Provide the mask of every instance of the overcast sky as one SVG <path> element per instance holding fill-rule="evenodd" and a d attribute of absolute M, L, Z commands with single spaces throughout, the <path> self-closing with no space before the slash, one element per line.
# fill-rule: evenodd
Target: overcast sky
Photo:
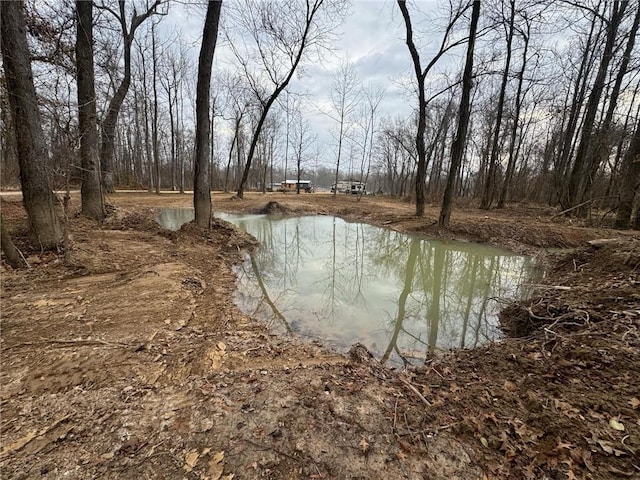
<path fill-rule="evenodd" d="M 378 111 L 381 115 L 409 115 L 416 101 L 406 85 L 413 74 L 410 56 L 406 46 L 404 24 L 396 2 L 391 0 L 360 0 L 353 2 L 343 24 L 336 29 L 336 39 L 332 47 L 333 53 L 326 55 L 323 64 L 306 64 L 301 72 L 295 76 L 290 85 L 291 91 L 305 93 L 305 114 L 321 146 L 322 156 L 321 163 L 328 166 L 334 163 L 335 154 L 330 129 L 336 125 L 318 110 L 328 108 L 330 89 L 334 74 L 341 62 L 347 58 L 354 64 L 358 76 L 363 84 L 385 90 L 385 95 Z M 179 30 L 192 47 L 192 54 L 197 60 L 205 10 L 203 5 L 197 7 L 174 4 L 168 17 L 163 20 L 163 28 L 170 30 Z M 435 0 L 411 2 L 410 7 L 416 33 L 416 41 L 422 42 L 420 54 L 428 60 L 430 51 L 438 47 L 439 36 L 436 25 L 429 23 L 429 31 L 437 30 L 431 35 L 424 32 L 427 17 L 437 18 L 448 4 Z M 219 43 L 215 56 L 214 71 L 235 61 L 228 48 Z"/>

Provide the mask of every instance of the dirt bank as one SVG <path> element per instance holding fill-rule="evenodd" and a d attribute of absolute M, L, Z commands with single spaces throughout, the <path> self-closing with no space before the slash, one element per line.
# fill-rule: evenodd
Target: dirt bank
<path fill-rule="evenodd" d="M 357 348 L 345 357 L 316 344 L 270 335 L 261 323 L 238 311 L 232 301 L 234 282 L 232 267 L 254 240 L 221 222 L 209 233 L 188 225 L 177 232 L 164 231 L 151 220 L 152 209 L 159 206 L 190 206 L 191 197 L 179 195 L 116 194 L 107 200 L 116 207 L 103 226 L 70 214 L 71 250 L 67 255 L 28 251 L 24 239 L 24 212 L 18 202 L 3 203 L 1 213 L 33 268 L 17 272 L 2 265 L 1 473 L 3 478 L 277 478 L 463 478 L 628 478 L 640 476 L 640 241 L 636 235 L 572 224 L 565 219 L 551 219 L 551 210 L 518 206 L 501 211 L 455 210 L 451 228 L 440 232 L 434 224 L 438 211 L 428 207 L 426 219 L 414 219 L 412 204 L 392 199 L 321 195 L 247 195 L 242 201 L 223 193 L 213 195 L 216 211 L 257 211 L 273 200 L 280 214 L 335 214 L 403 231 L 488 243 L 545 257 L 550 271 L 534 298 L 524 304 L 507 306 L 502 318 L 518 338 L 470 351 L 456 352 L 404 373 L 382 367 Z M 595 247 L 584 242 L 601 238 L 618 239 Z M 546 254 L 546 248 L 574 248 L 570 253 Z"/>

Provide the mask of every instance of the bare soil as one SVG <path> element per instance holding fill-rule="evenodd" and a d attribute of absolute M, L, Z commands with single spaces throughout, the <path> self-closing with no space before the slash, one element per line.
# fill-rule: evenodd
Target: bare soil
<path fill-rule="evenodd" d="M 2 203 L 2 216 L 32 268 L 18 272 L 2 264 L 0 477 L 5 478 L 85 479 L 89 478 L 248 479 L 364 478 L 368 479 L 581 478 L 640 478 L 640 235 L 586 226 L 561 218 L 552 219 L 553 210 L 521 204 L 490 212 L 460 207 L 455 210 L 450 229 L 437 230 L 437 207 L 428 207 L 425 219 L 414 218 L 411 203 L 387 198 L 322 195 L 246 194 L 242 200 L 221 192 L 212 196 L 216 211 L 259 211 L 266 207 L 285 214 L 333 214 L 407 232 L 486 243 L 537 256 L 548 270 L 530 301 L 505 305 L 501 318 L 511 337 L 498 343 L 425 360 L 425 365 L 402 372 L 381 366 L 358 345 L 346 357 L 317 344 L 270 334 L 259 321 L 240 312 L 231 299 L 235 287 L 233 267 L 256 241 L 222 221 L 206 232 L 190 224 L 173 233 L 162 229 L 152 220 L 154 207 L 191 206 L 191 196 L 175 194 L 120 193 L 109 197 L 110 216 L 102 225 L 77 216 L 78 197 L 73 197 L 68 222 L 70 241 L 66 252 L 30 251 L 25 238 L 26 219 L 18 197 Z M 587 240 L 613 239 L 589 245 Z"/>

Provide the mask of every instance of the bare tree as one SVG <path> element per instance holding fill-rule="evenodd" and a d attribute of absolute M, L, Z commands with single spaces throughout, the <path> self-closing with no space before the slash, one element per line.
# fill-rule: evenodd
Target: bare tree
<path fill-rule="evenodd" d="M 77 94 L 78 100 L 78 119 L 80 139 L 80 154 L 82 174 L 81 194 L 82 214 L 96 220 L 102 220 L 105 215 L 104 202 L 101 188 L 99 156 L 99 142 L 97 128 L 94 64 L 93 57 L 93 2 L 82 1 L 78 0 L 76 4 L 77 24 L 76 57 Z"/>
<path fill-rule="evenodd" d="M 520 127 L 520 117 L 523 98 L 522 95 L 524 76 L 527 64 L 527 59 L 530 37 L 530 21 L 525 15 L 525 28 L 520 32 L 524 43 L 520 70 L 518 72 L 517 77 L 518 81 L 517 86 L 517 91 L 515 95 L 515 109 L 513 116 L 510 135 L 509 152 L 509 156 L 503 184 L 497 206 L 497 208 L 503 208 L 508 198 L 508 194 L 514 171 L 517 156 L 515 147 L 517 134 Z"/>
<path fill-rule="evenodd" d="M 376 130 L 376 114 L 385 94 L 384 90 L 379 89 L 375 89 L 370 86 L 362 91 L 365 100 L 365 104 L 362 110 L 363 122 L 361 126 L 363 136 L 363 140 L 360 146 L 362 152 L 362 156 L 359 181 L 366 185 L 370 174 L 373 151 L 374 141 Z M 362 188 L 358 197 L 359 202 L 366 190 Z"/>
<path fill-rule="evenodd" d="M 407 8 L 406 0 L 396 0 L 401 11 L 404 20 L 406 31 L 406 43 L 411 56 L 417 84 L 418 104 L 418 120 L 415 140 L 417 155 L 417 167 L 415 187 L 416 191 L 416 216 L 420 217 L 424 216 L 425 196 L 425 183 L 427 168 L 427 163 L 425 141 L 426 119 L 427 100 L 425 94 L 425 81 L 428 74 L 446 52 L 463 43 L 467 39 L 450 42 L 450 39 L 454 26 L 463 14 L 466 8 L 451 9 L 450 16 L 439 50 L 432 58 L 426 67 L 422 67 L 421 59 L 415 44 L 413 28 L 410 15 Z"/>
<path fill-rule="evenodd" d="M 495 125 L 492 134 L 492 144 L 488 170 L 483 193 L 480 204 L 480 208 L 485 209 L 489 209 L 493 201 L 497 187 L 497 176 L 498 158 L 500 151 L 500 142 L 502 122 L 507 84 L 509 77 L 512 53 L 512 46 L 515 29 L 515 12 L 516 14 L 515 0 L 509 0 L 509 12 L 506 36 L 506 55 L 499 94 L 496 115 Z M 504 0 L 502 0 L 501 6 L 504 10 Z"/>
<path fill-rule="evenodd" d="M 335 172 L 335 183 L 336 187 L 333 192 L 334 197 L 337 196 L 339 176 L 344 139 L 349 132 L 351 125 L 351 117 L 358 105 L 360 100 L 360 90 L 361 86 L 356 74 L 353 63 L 345 60 L 340 66 L 334 76 L 331 94 L 331 101 L 334 111 L 327 115 L 338 124 L 337 139 L 336 165 Z"/>
<path fill-rule="evenodd" d="M 472 85 L 474 47 L 480 10 L 480 0 L 474 0 L 473 5 L 471 20 L 468 46 L 463 79 L 462 97 L 459 109 L 459 115 L 457 131 L 452 148 L 450 169 L 443 198 L 441 210 L 439 218 L 439 227 L 446 228 L 449 224 L 454 190 L 458 179 L 458 174 L 464 153 L 470 114 L 470 101 Z"/>
<path fill-rule="evenodd" d="M 618 209 L 615 225 L 618 228 L 628 228 L 631 223 L 631 218 L 633 207 L 634 198 L 640 194 L 640 117 L 637 121 L 635 131 L 623 160 L 622 172 L 623 170 L 622 184 L 620 190 L 620 205 Z M 634 228 L 638 229 L 640 226 L 635 222 Z M 640 218 L 640 212 L 637 217 Z"/>
<path fill-rule="evenodd" d="M 302 113 L 300 111 L 296 112 L 293 127 L 293 151 L 296 168 L 296 176 L 297 182 L 296 189 L 296 193 L 300 195 L 300 186 L 302 167 L 308 156 L 308 152 L 315 142 L 316 137 L 311 134 L 310 127 L 308 121 L 304 119 Z"/>
<path fill-rule="evenodd" d="M 0 3 L 0 41 L 9 100 L 14 128 L 22 189 L 23 201 L 28 218 L 30 239 L 34 244 L 46 249 L 53 248 L 63 240 L 63 232 L 55 210 L 55 200 L 51 185 L 51 179 L 46 167 L 48 152 L 45 144 L 41 118 L 37 105 L 37 100 L 27 41 L 24 13 L 24 2 L 11 2 Z"/>
<path fill-rule="evenodd" d="M 621 1 L 617 0 L 613 2 L 610 18 L 606 22 L 606 39 L 599 67 L 588 99 L 579 143 L 566 192 L 565 202 L 563 207 L 567 208 L 575 204 L 583 202 L 586 189 L 587 179 L 590 171 L 589 158 L 590 149 L 593 148 L 593 136 L 597 113 L 604 90 L 609 65 L 615 53 L 614 49 L 617 37 L 618 30 L 624 17 L 624 12 L 628 4 L 626 0 Z"/>
<path fill-rule="evenodd" d="M 124 71 L 123 76 L 110 101 L 105 118 L 102 123 L 102 135 L 100 159 L 104 187 L 108 193 L 114 191 L 113 159 L 115 147 L 115 137 L 117 122 L 121 107 L 129 88 L 131 80 L 131 50 L 136 30 L 150 16 L 157 13 L 157 9 L 163 0 L 155 0 L 144 13 L 138 14 L 134 6 L 131 22 L 127 21 L 126 15 L 125 0 L 118 0 L 118 12 L 103 4 L 97 5 L 97 7 L 110 13 L 114 16 L 119 24 L 123 40 Z"/>
<path fill-rule="evenodd" d="M 196 153 L 194 169 L 194 197 L 195 223 L 202 228 L 209 228 L 211 220 L 211 201 L 209 167 L 210 131 L 210 94 L 212 67 L 214 54 L 217 41 L 219 20 L 222 0 L 209 0 L 205 21 L 201 48 L 199 57 L 196 105 Z"/>
<path fill-rule="evenodd" d="M 563 114 L 560 119 L 560 131 L 558 135 L 558 151 L 554 156 L 554 179 L 557 192 L 561 205 L 569 204 L 567 188 L 570 171 L 570 161 L 575 145 L 576 134 L 579 130 L 580 115 L 586 98 L 588 85 L 591 77 L 590 73 L 594 63 L 597 50 L 595 46 L 600 33 L 596 28 L 601 15 L 599 11 L 600 3 L 595 10 L 590 11 L 591 19 L 588 32 L 582 46 L 579 67 L 571 81 L 574 89 L 567 89 L 567 95 L 564 103 Z"/>
<path fill-rule="evenodd" d="M 593 146 L 589 151 L 587 155 L 587 173 L 585 177 L 581 192 L 578 192 L 582 201 L 590 196 L 595 177 L 603 161 L 608 155 L 611 150 L 614 124 L 614 116 L 619 98 L 622 92 L 622 86 L 623 80 L 628 72 L 631 59 L 640 25 L 640 4 L 637 3 L 633 23 L 629 32 L 626 45 L 609 97 L 609 104 L 603 119 L 593 142 Z"/>
<path fill-rule="evenodd" d="M 152 57 L 152 81 L 153 103 L 152 133 L 153 155 L 154 170 L 156 182 L 155 189 L 155 193 L 159 196 L 161 187 L 160 149 L 158 134 L 159 134 L 158 129 L 159 115 L 158 110 L 158 92 L 157 88 L 158 78 L 158 66 L 157 43 L 155 28 L 155 23 L 152 22 L 151 27 Z"/>
<path fill-rule="evenodd" d="M 224 88 L 224 94 L 227 100 L 225 109 L 230 110 L 230 118 L 226 119 L 231 121 L 233 125 L 233 136 L 229 149 L 222 187 L 225 192 L 228 192 L 229 180 L 234 153 L 240 162 L 242 153 L 241 142 L 243 121 L 250 107 L 249 92 L 242 83 L 240 75 L 223 75 L 221 81 Z"/>
<path fill-rule="evenodd" d="M 252 134 L 243 175 L 238 188 L 237 196 L 242 198 L 254 155 L 266 117 L 279 96 L 288 86 L 303 58 L 303 54 L 311 47 L 321 48 L 332 28 L 332 16 L 341 3 L 334 3 L 330 0 L 307 0 L 303 2 L 284 2 L 267 0 L 260 2 L 249 2 L 233 10 L 232 14 L 243 38 L 235 39 L 228 34 L 230 44 L 236 57 L 240 63 L 247 80 L 259 103 L 259 113 L 258 120 Z M 245 45 L 239 45 L 243 40 Z"/>

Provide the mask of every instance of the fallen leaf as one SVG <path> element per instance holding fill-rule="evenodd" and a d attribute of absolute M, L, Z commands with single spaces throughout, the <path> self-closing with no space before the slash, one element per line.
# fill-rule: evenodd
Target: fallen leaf
<path fill-rule="evenodd" d="M 634 397 L 628 401 L 634 410 L 640 407 L 640 401 L 638 398 Z"/>
<path fill-rule="evenodd" d="M 187 473 L 192 471 L 197 462 L 200 455 L 199 454 L 196 449 L 191 451 L 186 454 L 185 459 L 185 464 L 183 467 L 184 469 Z"/>
<path fill-rule="evenodd" d="M 491 413 L 484 415 L 485 419 L 489 419 L 493 421 L 495 425 L 498 425 L 499 423 L 498 419 L 496 417 L 494 412 L 491 412 Z"/>
<path fill-rule="evenodd" d="M 364 453 L 368 452 L 370 444 L 369 446 L 369 444 L 364 437 L 363 437 L 359 443 L 360 448 L 363 453 Z"/>
<path fill-rule="evenodd" d="M 217 343 L 217 348 L 222 351 L 226 351 L 226 344 L 221 341 Z"/>
<path fill-rule="evenodd" d="M 607 442 L 603 440 L 598 440 L 597 444 L 598 443 L 605 453 L 611 454 L 613 453 L 613 449 L 611 445 Z"/>
<path fill-rule="evenodd" d="M 623 471 L 611 466 L 609 468 L 608 466 L 608 471 L 617 475 L 619 475 L 627 477 L 633 477 L 635 473 L 632 471 Z"/>
<path fill-rule="evenodd" d="M 560 450 L 565 449 L 570 450 L 575 447 L 574 446 L 573 444 L 564 442 L 562 440 L 558 439 L 558 443 L 556 447 L 556 450 Z"/>
<path fill-rule="evenodd" d="M 213 454 L 211 458 L 208 463 L 208 473 L 210 480 L 219 480 L 221 479 L 224 467 L 223 463 L 224 457 L 224 452 L 220 451 Z M 233 476 L 229 477 L 233 479 Z"/>
<path fill-rule="evenodd" d="M 615 430 L 620 431 L 624 431 L 625 429 L 624 425 L 614 418 L 611 418 L 609 421 L 609 426 Z"/>
<path fill-rule="evenodd" d="M 559 410 L 566 416 L 570 418 L 575 418 L 579 411 L 574 406 L 567 402 L 562 401 L 558 399 L 554 399 L 554 404 L 555 408 Z"/>
<path fill-rule="evenodd" d="M 505 380 L 504 385 L 503 383 L 503 388 L 507 391 L 511 392 L 515 391 L 517 387 L 515 383 L 508 380 Z"/>
<path fill-rule="evenodd" d="M 623 451 L 617 449 L 613 447 L 611 443 L 603 440 L 598 440 L 598 442 L 597 442 L 606 453 L 611 455 L 612 454 L 618 457 L 623 455 L 627 455 L 627 453 Z"/>
<path fill-rule="evenodd" d="M 485 437 L 481 437 L 480 440 L 481 444 L 485 447 L 488 448 L 489 446 L 487 439 Z"/>

